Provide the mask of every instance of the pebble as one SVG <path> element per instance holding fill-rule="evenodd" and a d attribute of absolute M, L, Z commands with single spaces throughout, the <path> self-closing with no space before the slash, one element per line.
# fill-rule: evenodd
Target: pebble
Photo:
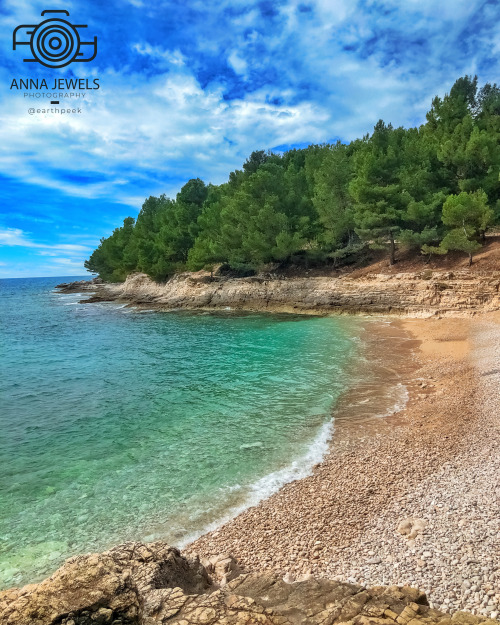
<path fill-rule="evenodd" d="M 207 534 L 189 546 L 189 551 L 206 556 L 230 552 L 249 570 L 259 570 L 264 564 L 282 574 L 293 570 L 295 577 L 310 569 L 313 576 L 352 582 L 361 581 L 367 586 L 410 583 L 426 592 L 430 605 L 451 613 L 462 610 L 494 619 L 498 617 L 500 596 L 500 571 L 497 560 L 500 513 L 498 498 L 500 467 L 500 422 L 497 415 L 500 402 L 500 335 L 496 324 L 474 317 L 473 348 L 469 360 L 426 360 L 406 381 L 410 389 L 412 376 L 425 380 L 434 379 L 441 394 L 430 388 L 422 399 L 411 394 L 407 410 L 394 421 L 363 425 L 362 437 L 350 432 L 345 424 L 337 423 L 331 452 L 310 477 L 287 485 L 270 498 L 244 512 L 214 533 Z M 425 527 L 409 539 L 395 531 L 400 522 L 410 518 L 425 520 Z M 469 331 L 471 321 L 464 319 L 445 319 L 451 338 Z"/>

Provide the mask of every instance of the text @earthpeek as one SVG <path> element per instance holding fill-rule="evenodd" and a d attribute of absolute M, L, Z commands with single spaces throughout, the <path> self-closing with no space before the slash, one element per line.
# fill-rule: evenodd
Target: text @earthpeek
<path fill-rule="evenodd" d="M 32 107 L 27 110 L 30 115 L 39 114 L 49 114 L 62 115 L 81 114 L 83 109 L 79 108 L 61 108 L 57 107 L 43 108 L 34 108 Z"/>

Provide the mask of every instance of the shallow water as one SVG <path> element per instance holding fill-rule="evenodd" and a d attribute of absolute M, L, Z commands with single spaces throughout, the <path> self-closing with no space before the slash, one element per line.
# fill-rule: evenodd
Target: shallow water
<path fill-rule="evenodd" d="M 283 483 L 306 474 L 323 456 L 332 433 L 331 416 L 339 397 L 367 368 L 362 366 L 358 375 L 351 364 L 361 357 L 360 319 L 282 315 L 137 311 L 115 304 L 79 304 L 83 296 L 59 294 L 52 289 L 62 278 L 0 280 L 1 355 L 0 478 L 0 588 L 39 580 L 74 553 L 105 549 L 121 541 L 162 539 L 181 545 L 203 530 L 277 490 Z"/>

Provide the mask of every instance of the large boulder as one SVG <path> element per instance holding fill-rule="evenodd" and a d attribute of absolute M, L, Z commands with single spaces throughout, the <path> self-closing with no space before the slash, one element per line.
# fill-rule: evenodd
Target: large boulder
<path fill-rule="evenodd" d="M 425 595 L 415 588 L 394 586 L 368 588 L 336 581 L 311 578 L 291 584 L 273 573 L 242 573 L 231 556 L 215 557 L 206 563 L 214 579 L 196 557 L 189 559 L 182 556 L 178 550 L 160 542 L 149 544 L 127 543 L 104 553 L 79 556 L 68 560 L 54 575 L 40 583 L 0 592 L 0 624 L 5 625 L 214 625 L 219 623 L 226 625 L 446 625 L 498 625 L 497 621 L 459 612 L 452 616 L 430 608 Z"/>
<path fill-rule="evenodd" d="M 98 625 L 112 623 L 116 625 L 131 625 L 143 622 L 144 617 L 158 609 L 162 603 L 175 603 L 170 591 L 175 588 L 186 594 L 203 593 L 211 584 L 210 578 L 198 559 L 187 559 L 181 556 L 180 552 L 161 541 L 147 545 L 140 543 L 126 543 L 103 553 L 78 556 L 70 559 L 49 578 L 40 583 L 6 591 L 0 593 L 0 624 L 5 625 Z"/>

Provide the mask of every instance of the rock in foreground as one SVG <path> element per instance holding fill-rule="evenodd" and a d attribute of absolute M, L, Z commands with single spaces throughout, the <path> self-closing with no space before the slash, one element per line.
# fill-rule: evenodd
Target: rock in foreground
<path fill-rule="evenodd" d="M 159 623 L 180 624 L 238 624 L 289 625 L 302 624 L 397 625 L 498 623 L 460 611 L 451 616 L 430 608 L 424 594 L 413 588 L 396 586 L 367 588 L 335 581 L 308 579 L 290 584 L 274 574 L 240 573 L 234 561 L 227 557 L 212 560 L 205 566 L 196 558 L 186 559 L 178 550 L 160 542 L 149 544 L 127 543 L 104 553 L 72 557 L 51 577 L 38 584 L 28 585 L 21 589 L 11 589 L 0 593 L 0 624 L 5 625 L 154 625 Z"/>

